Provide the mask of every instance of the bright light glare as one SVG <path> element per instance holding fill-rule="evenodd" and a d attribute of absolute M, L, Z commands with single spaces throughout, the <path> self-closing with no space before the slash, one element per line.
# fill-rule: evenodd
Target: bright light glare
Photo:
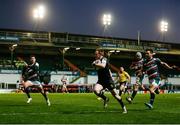
<path fill-rule="evenodd" d="M 31 33 L 27 33 L 27 36 L 30 37 L 31 35 Z"/>
<path fill-rule="evenodd" d="M 71 48 L 67 47 L 63 49 L 66 51 Z"/>
<path fill-rule="evenodd" d="M 80 50 L 80 48 L 76 48 L 76 50 Z"/>
<path fill-rule="evenodd" d="M 17 47 L 17 44 L 13 44 L 12 47 Z"/>
<path fill-rule="evenodd" d="M 112 51 L 108 51 L 111 53 L 115 52 L 115 50 L 110 50 Z"/>
<path fill-rule="evenodd" d="M 168 30 L 168 22 L 164 21 L 161 21 L 161 31 L 163 32 L 167 32 Z"/>
<path fill-rule="evenodd" d="M 104 14 L 103 17 L 103 25 L 107 25 L 106 26 L 111 24 L 111 15 L 109 14 Z"/>
<path fill-rule="evenodd" d="M 39 6 L 33 10 L 33 14 L 34 18 L 39 19 L 40 19 L 44 18 L 45 14 L 45 7 L 42 5 Z"/>

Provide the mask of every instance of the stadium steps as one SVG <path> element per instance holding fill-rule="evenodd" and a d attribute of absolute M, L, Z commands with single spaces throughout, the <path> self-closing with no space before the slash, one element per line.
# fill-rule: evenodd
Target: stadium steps
<path fill-rule="evenodd" d="M 87 74 L 81 70 L 75 65 L 73 63 L 66 59 L 64 59 L 64 61 L 71 69 L 71 70 L 75 71 L 79 71 L 80 73 L 80 77 L 88 76 L 87 75 Z"/>
<path fill-rule="evenodd" d="M 71 81 L 69 82 L 72 83 L 73 83 L 81 78 L 81 76 L 79 76 L 77 77 Z"/>

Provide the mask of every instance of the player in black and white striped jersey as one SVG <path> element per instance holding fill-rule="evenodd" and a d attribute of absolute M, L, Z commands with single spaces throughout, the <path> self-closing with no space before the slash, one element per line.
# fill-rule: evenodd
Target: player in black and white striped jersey
<path fill-rule="evenodd" d="M 91 64 L 97 69 L 98 75 L 98 80 L 94 88 L 94 92 L 97 96 L 101 97 L 104 101 L 104 108 L 108 107 L 107 106 L 107 104 L 109 100 L 109 98 L 105 96 L 103 91 L 104 89 L 108 89 L 116 100 L 119 102 L 123 110 L 123 113 L 127 113 L 126 107 L 125 107 L 121 97 L 119 95 L 116 89 L 115 90 L 115 86 L 114 81 L 113 81 L 111 72 L 109 68 L 109 64 L 107 58 L 105 57 L 104 56 L 100 50 L 96 50 L 95 53 L 95 58 L 96 60 Z"/>
<path fill-rule="evenodd" d="M 24 68 L 22 73 L 22 77 L 24 81 L 22 82 L 25 90 L 26 95 L 27 93 L 28 98 L 27 103 L 29 103 L 33 100 L 32 99 L 29 93 L 29 87 L 33 87 L 32 86 L 39 88 L 38 89 L 41 93 L 45 99 L 47 103 L 48 107 L 49 106 L 51 105 L 49 100 L 45 92 L 41 83 L 40 84 L 39 75 L 39 65 L 36 61 L 36 60 L 35 56 L 31 56 L 30 59 L 30 64 L 25 66 L 25 68 Z"/>

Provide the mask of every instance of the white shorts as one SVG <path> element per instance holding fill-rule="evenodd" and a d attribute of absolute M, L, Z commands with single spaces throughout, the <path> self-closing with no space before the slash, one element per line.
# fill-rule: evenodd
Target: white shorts
<path fill-rule="evenodd" d="M 29 82 L 34 86 L 41 87 L 42 89 L 42 84 L 38 81 L 33 81 L 27 80 L 27 82 Z"/>
<path fill-rule="evenodd" d="M 148 81 L 150 82 L 149 83 L 156 87 L 159 87 L 161 83 L 160 79 L 152 79 Z"/>

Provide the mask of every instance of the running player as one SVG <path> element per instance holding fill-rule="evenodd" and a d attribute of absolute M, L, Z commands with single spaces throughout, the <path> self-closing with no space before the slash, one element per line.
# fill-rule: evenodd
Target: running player
<path fill-rule="evenodd" d="M 152 49 L 147 49 L 145 52 L 145 60 L 143 62 L 143 69 L 148 76 L 150 85 L 149 84 L 150 97 L 150 101 L 149 103 L 145 103 L 146 106 L 150 109 L 154 108 L 153 107 L 153 105 L 155 97 L 155 93 L 158 94 L 159 94 L 160 77 L 159 69 L 159 65 L 163 65 L 165 67 L 169 69 L 173 69 L 173 67 L 169 66 L 167 63 L 163 62 L 158 58 L 154 58 L 153 56 L 154 54 Z"/>
<path fill-rule="evenodd" d="M 26 93 L 28 98 L 27 103 L 30 103 L 32 99 L 29 92 L 29 88 L 33 86 L 38 88 L 38 89 L 41 93 L 45 99 L 47 103 L 48 107 L 49 106 L 51 105 L 49 100 L 40 82 L 39 81 L 39 65 L 36 61 L 36 60 L 35 56 L 31 56 L 30 59 L 30 63 L 28 66 L 27 64 L 23 71 L 23 75 L 22 73 L 24 81 L 23 84 L 25 90 L 25 94 Z"/>
<path fill-rule="evenodd" d="M 139 52 L 137 52 L 135 56 L 135 59 L 130 66 L 130 69 L 134 70 L 136 75 L 136 82 L 133 86 L 133 92 L 131 96 L 132 97 L 127 97 L 126 99 L 129 103 L 133 103 L 132 102 L 136 95 L 139 88 L 140 86 L 143 91 L 144 89 L 142 82 L 144 77 L 143 71 L 142 73 L 143 65 L 143 61 L 142 54 Z"/>
<path fill-rule="evenodd" d="M 130 83 L 130 79 L 131 79 L 129 74 L 125 71 L 124 72 L 124 68 L 122 67 L 120 67 L 119 70 L 118 74 L 120 87 L 119 88 L 119 95 L 120 97 L 123 91 L 125 93 L 126 90 L 125 90 L 128 85 L 126 85 Z"/>
<path fill-rule="evenodd" d="M 62 92 L 64 92 L 68 93 L 67 84 L 67 78 L 64 74 L 61 80 L 62 84 L 63 84 L 62 87 Z"/>
<path fill-rule="evenodd" d="M 104 89 L 108 89 L 116 100 L 119 102 L 123 110 L 123 113 L 127 113 L 126 107 L 125 107 L 121 97 L 118 94 L 116 88 L 115 90 L 115 85 L 111 75 L 111 72 L 108 66 L 108 63 L 107 58 L 106 58 L 103 56 L 101 51 L 100 50 L 96 50 L 95 53 L 95 58 L 96 60 L 91 64 L 97 69 L 98 75 L 98 80 L 94 88 L 94 92 L 97 96 L 101 97 L 104 101 L 104 108 L 108 107 L 107 106 L 108 101 L 109 103 L 109 98 L 105 96 L 103 91 Z"/>

